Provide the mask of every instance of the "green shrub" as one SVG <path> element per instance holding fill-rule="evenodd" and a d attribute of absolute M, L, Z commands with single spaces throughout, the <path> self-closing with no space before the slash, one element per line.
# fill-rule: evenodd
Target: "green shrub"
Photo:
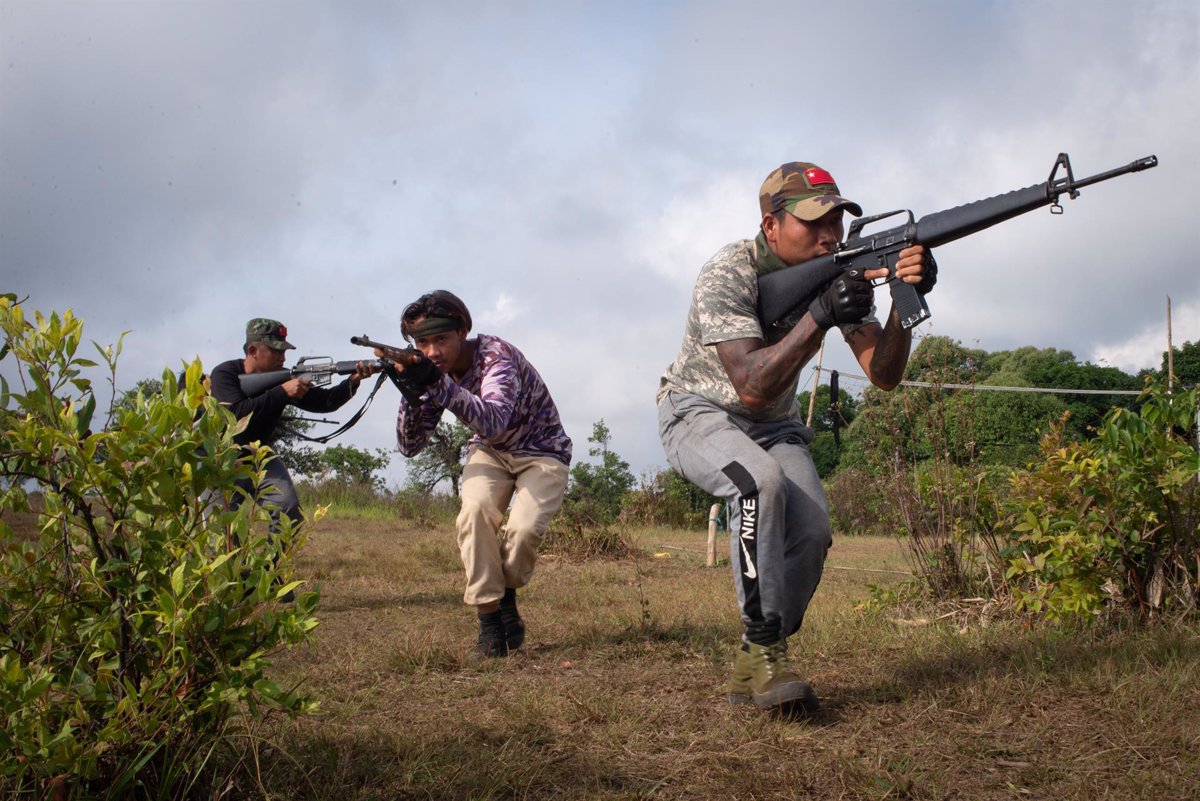
<path fill-rule="evenodd" d="M 1173 395 L 1160 385 L 1150 385 L 1137 410 L 1115 408 L 1106 415 L 1096 437 L 1085 443 L 1063 443 L 1061 426 L 1042 442 L 1042 461 L 1014 477 L 1004 520 L 1013 539 L 1009 572 L 1021 608 L 1053 617 L 1086 617 L 1101 613 L 1110 600 L 1144 618 L 1162 612 L 1195 613 L 1200 592 L 1197 557 L 1200 552 L 1200 491 L 1196 488 L 1200 461 L 1195 437 L 1198 390 Z"/>
<path fill-rule="evenodd" d="M 12 297 L 0 297 L 0 320 L 5 336 L 0 362 L 12 384 L 0 377 L 0 790 L 3 797 L 42 797 L 51 781 L 75 798 L 174 798 L 197 792 L 232 714 L 243 708 L 255 718 L 273 709 L 302 714 L 314 706 L 292 689 L 279 686 L 265 674 L 271 650 L 302 641 L 313 627 L 316 593 L 301 593 L 290 606 L 276 600 L 300 582 L 288 582 L 289 554 L 303 539 L 285 517 L 277 534 L 268 534 L 269 511 L 249 501 L 233 512 L 224 504 L 236 479 L 252 477 L 269 452 L 260 449 L 255 465 L 240 461 L 231 414 L 206 395 L 198 361 L 188 368 L 184 387 L 166 370 L 161 394 L 138 395 L 100 431 L 93 431 L 97 397 L 83 371 L 97 364 L 78 356 L 83 324 L 69 312 L 28 321 Z M 121 344 L 96 349 L 113 380 Z M 36 511 L 36 530 L 15 532 L 9 521 L 28 519 Z"/>

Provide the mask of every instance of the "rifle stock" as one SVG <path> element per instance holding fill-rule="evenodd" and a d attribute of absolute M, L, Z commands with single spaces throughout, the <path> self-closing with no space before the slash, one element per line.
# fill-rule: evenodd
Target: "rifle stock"
<path fill-rule="evenodd" d="M 1075 180 L 1067 153 L 1060 153 L 1046 182 L 926 215 L 916 222 L 910 210 L 900 210 L 853 220 L 846 241 L 833 253 L 761 276 L 758 281 L 758 308 L 760 319 L 767 325 L 777 325 L 798 310 L 804 310 L 843 270 L 888 268 L 888 276 L 876 283 L 890 283 L 892 298 L 903 328 L 911 328 L 931 316 L 924 298 L 910 285 L 895 277 L 895 266 L 901 250 L 917 243 L 933 248 L 959 239 L 1043 206 L 1051 205 L 1051 213 L 1062 213 L 1059 197 L 1064 194 L 1076 199 L 1080 188 L 1121 175 L 1157 166 L 1158 160 L 1152 155 L 1087 178 Z M 898 214 L 907 214 L 905 224 L 874 234 L 862 235 L 864 226 Z M 1060 168 L 1065 174 L 1057 178 Z"/>

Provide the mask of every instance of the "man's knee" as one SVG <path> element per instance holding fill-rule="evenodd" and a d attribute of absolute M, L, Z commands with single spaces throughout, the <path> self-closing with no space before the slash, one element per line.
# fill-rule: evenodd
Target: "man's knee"
<path fill-rule="evenodd" d="M 748 460 L 735 460 L 721 468 L 722 472 L 734 488 L 736 497 L 756 496 L 763 499 L 774 498 L 787 493 L 787 480 L 782 468 L 770 457 Z"/>
<path fill-rule="evenodd" d="M 463 496 L 461 500 L 461 508 L 456 520 L 458 530 L 473 529 L 479 526 L 485 526 L 492 529 L 498 528 L 503 512 L 490 499 L 477 497 L 471 498 Z"/>

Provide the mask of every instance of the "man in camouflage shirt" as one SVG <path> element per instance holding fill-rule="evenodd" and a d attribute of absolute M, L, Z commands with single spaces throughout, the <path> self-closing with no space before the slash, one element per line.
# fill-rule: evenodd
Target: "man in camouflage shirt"
<path fill-rule="evenodd" d="M 801 420 L 796 398 L 800 371 L 821 345 L 827 331 L 836 325 L 872 384 L 889 390 L 900 384 L 912 340 L 893 311 L 884 327 L 875 319 L 871 280 L 886 275 L 885 268 L 837 278 L 807 309 L 784 325 L 765 327 L 757 316 L 758 276 L 833 252 L 844 235 L 843 212 L 861 216 L 861 207 L 844 197 L 828 172 L 812 164 L 792 162 L 770 173 L 760 191 L 761 225 L 756 239 L 729 243 L 704 265 L 696 282 L 680 353 L 663 376 L 658 393 L 660 435 L 670 464 L 693 483 L 728 503 L 734 583 L 745 631 L 735 658 L 729 700 L 773 711 L 811 713 L 820 707 L 812 688 L 786 666 L 787 638 L 799 630 L 807 607 L 821 577 L 826 553 L 832 542 L 827 502 L 807 447 L 814 434 Z M 924 295 L 937 279 L 932 256 L 916 244 L 901 252 L 896 274 Z"/>

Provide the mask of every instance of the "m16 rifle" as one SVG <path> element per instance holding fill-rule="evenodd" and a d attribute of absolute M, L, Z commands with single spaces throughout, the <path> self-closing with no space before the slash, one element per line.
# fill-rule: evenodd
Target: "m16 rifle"
<path fill-rule="evenodd" d="M 348 375 L 354 373 L 359 363 L 358 361 L 342 361 L 334 362 L 331 357 L 302 357 L 293 368 L 261 373 L 247 373 L 239 376 L 240 387 L 247 396 L 253 397 L 295 378 L 302 378 L 317 386 L 324 386 L 330 383 L 334 375 Z M 374 360 L 367 363 L 377 369 L 383 369 L 387 362 L 381 360 Z"/>
<path fill-rule="evenodd" d="M 1080 188 L 1121 175 L 1158 166 L 1156 156 L 1147 156 L 1124 166 L 1082 179 L 1075 179 L 1067 153 L 1060 153 L 1046 182 L 927 215 L 915 222 L 911 210 L 899 210 L 857 219 L 851 223 L 846 241 L 840 244 L 836 252 L 761 276 L 758 280 L 758 313 L 764 325 L 776 325 L 807 307 L 838 275 L 848 271 L 887 268 L 888 276 L 876 280 L 875 285 L 890 283 L 892 301 L 903 328 L 909 329 L 932 316 L 922 295 L 895 275 L 900 251 L 916 243 L 932 248 L 954 241 L 1048 204 L 1053 214 L 1061 214 L 1063 210 L 1058 201 L 1063 194 L 1076 199 Z M 899 214 L 907 214 L 907 223 L 878 233 L 863 236 L 865 226 Z M 1060 167 L 1066 175 L 1059 176 Z"/>

